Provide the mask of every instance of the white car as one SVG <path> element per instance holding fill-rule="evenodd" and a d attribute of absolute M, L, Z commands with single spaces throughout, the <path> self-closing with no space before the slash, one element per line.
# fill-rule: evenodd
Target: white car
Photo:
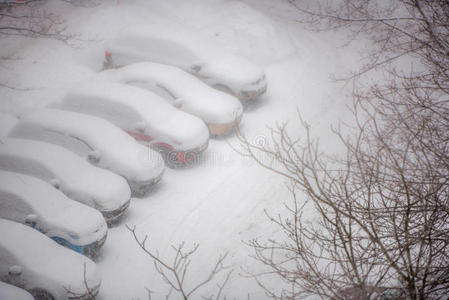
<path fill-rule="evenodd" d="M 209 128 L 211 135 L 224 135 L 230 133 L 238 124 L 242 117 L 243 109 L 242 105 L 238 99 L 230 95 L 212 88 L 197 78 L 177 67 L 155 63 L 147 62 L 141 62 L 121 67 L 123 68 L 106 70 L 98 74 L 98 77 L 105 80 L 124 83 L 133 85 L 154 91 L 177 107 L 186 112 L 194 115 L 205 121 Z"/>
<path fill-rule="evenodd" d="M 131 193 L 129 186 L 124 178 L 107 170 L 93 166 L 84 159 L 72 152 L 66 149 L 56 145 L 37 141 L 11 138 L 7 138 L 0 146 L 0 169 L 7 171 L 22 173 L 37 177 L 51 184 L 59 189 L 67 196 L 72 199 L 97 209 L 102 213 L 107 222 L 111 223 L 118 219 L 124 212 L 129 205 Z"/>
<path fill-rule="evenodd" d="M 83 83 L 70 90 L 56 106 L 62 109 L 94 115 L 107 120 L 113 123 L 127 132 L 139 141 L 146 144 L 150 144 L 162 153 L 168 165 L 173 166 L 189 164 L 196 159 L 197 155 L 208 147 L 209 131 L 205 123 L 200 119 L 177 109 L 156 94 L 146 90 L 124 84 L 104 81 L 93 81 L 87 83 Z"/>
<path fill-rule="evenodd" d="M 0 139 L 2 139 L 6 138 L 12 128 L 17 124 L 18 120 L 16 117 L 10 114 L 0 113 Z"/>
<path fill-rule="evenodd" d="M 122 130 L 113 124 L 101 118 L 85 114 L 57 109 L 42 109 L 33 112 L 21 118 L 20 122 L 10 131 L 10 137 L 36 140 L 55 144 L 64 147 L 81 156 L 86 157 L 88 161 L 95 165 L 109 170 L 124 177 L 128 182 L 134 197 L 144 197 L 152 186 L 160 180 L 164 171 L 164 160 L 158 152 L 140 144 Z"/>
<path fill-rule="evenodd" d="M 47 183 L 37 178 L 18 173 L 4 171 L 0 171 L 0 218 L 7 219 L 28 225 L 43 233 L 59 243 L 75 251 L 92 257 L 96 255 L 98 249 L 104 244 L 107 234 L 107 225 L 101 213 L 95 209 L 67 198 L 64 194 Z"/>
<path fill-rule="evenodd" d="M 0 281 L 0 299 L 5 300 L 11 299 L 12 300 L 33 300 L 35 299 L 31 294 L 26 291 L 22 289 L 6 283 Z"/>
<path fill-rule="evenodd" d="M 197 76 L 210 85 L 226 91 L 244 101 L 254 99 L 266 92 L 267 84 L 264 71 L 258 66 L 246 59 L 226 52 L 216 45 L 202 38 L 194 32 L 171 26 L 144 26 L 129 27 L 117 37 L 106 43 L 106 60 L 105 67 L 118 67 L 142 61 L 149 61 L 177 66 Z"/>
<path fill-rule="evenodd" d="M 0 281 L 15 285 L 28 291 L 37 299 L 88 299 L 90 295 L 94 296 L 98 294 L 101 283 L 101 279 L 95 264 L 87 257 L 61 246 L 43 234 L 25 225 L 0 218 Z"/>

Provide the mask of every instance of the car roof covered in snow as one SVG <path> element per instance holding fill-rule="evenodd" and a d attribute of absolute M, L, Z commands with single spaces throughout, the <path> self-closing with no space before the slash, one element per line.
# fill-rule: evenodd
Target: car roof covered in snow
<path fill-rule="evenodd" d="M 86 245 L 94 242 L 102 238 L 107 228 L 106 222 L 99 211 L 70 199 L 61 192 L 49 184 L 37 178 L 23 174 L 5 171 L 0 171 L 0 217 L 23 223 L 25 222 L 26 216 L 20 213 L 20 208 L 24 206 L 30 208 L 30 213 L 37 216 L 39 225 L 39 229 L 44 231 L 46 235 L 62 237 L 74 244 L 79 245 Z M 99 228 L 104 229 L 96 232 Z"/>
<path fill-rule="evenodd" d="M 131 181 L 149 181 L 158 176 L 164 171 L 164 162 L 160 154 L 138 143 L 130 136 L 121 129 L 113 124 L 105 120 L 95 116 L 69 111 L 57 109 L 40 109 L 29 114 L 23 117 L 10 134 L 11 137 L 26 138 L 35 139 L 57 144 L 59 142 L 66 146 L 64 142 L 49 136 L 48 133 L 55 132 L 71 136 L 86 143 L 94 150 L 99 152 L 100 157 L 99 166 L 107 168 Z M 75 147 L 68 146 L 69 150 L 76 152 Z M 149 152 L 153 152 L 150 157 Z M 87 153 L 77 153 L 82 155 Z"/>
<path fill-rule="evenodd" d="M 42 142 L 30 140 L 11 138 L 7 138 L 0 146 L 0 169 L 16 172 L 28 174 L 59 185 L 61 191 L 63 192 L 70 198 L 97 208 L 101 211 L 110 211 L 119 208 L 127 202 L 130 198 L 130 190 L 129 186 L 124 178 L 109 171 L 93 166 L 84 159 L 72 152 L 59 146 Z"/>
<path fill-rule="evenodd" d="M 168 103 L 158 95 L 149 91 L 139 88 L 119 83 L 114 83 L 100 80 L 81 83 L 70 89 L 60 103 L 60 108 L 92 114 L 99 115 L 116 124 L 120 124 L 124 113 L 123 107 L 128 108 L 136 118 L 137 123 L 143 123 L 144 134 L 151 135 L 159 142 L 164 142 L 173 143 L 178 146 L 180 150 L 190 150 L 206 143 L 209 137 L 208 128 L 201 119 L 181 111 Z M 143 125 L 141 124 L 133 124 L 132 130 Z"/>
<path fill-rule="evenodd" d="M 18 266 L 15 268 L 21 268 L 22 273 L 22 277 L 26 283 L 26 288 L 41 288 L 50 291 L 56 299 L 65 299 L 66 292 L 65 288 L 70 288 L 73 292 L 80 293 L 86 293 L 83 276 L 85 271 L 88 286 L 93 287 L 98 285 L 102 282 L 100 276 L 97 271 L 96 264 L 88 258 L 71 250 L 61 246 L 43 234 L 25 225 L 0 218 L 0 249 L 5 258 L 1 263 L 5 268 L 5 264 L 11 263 L 15 264 L 7 267 Z M 34 251 L 30 251 L 31 247 Z"/>
<path fill-rule="evenodd" d="M 167 64 L 175 65 L 187 70 L 191 71 L 192 64 L 197 64 L 204 68 L 203 71 L 220 80 L 221 83 L 226 83 L 236 85 L 246 85 L 260 78 L 264 75 L 264 71 L 258 66 L 247 59 L 227 52 L 210 40 L 205 39 L 194 31 L 177 26 L 164 24 L 163 26 L 153 24 L 147 25 L 130 26 L 114 39 L 107 42 L 105 48 L 110 52 L 115 64 L 117 59 L 123 59 L 123 62 L 118 61 L 118 65 L 123 65 L 133 63 L 140 61 L 150 61 Z M 118 53 L 122 58 L 116 56 Z M 185 64 L 190 61 L 189 65 Z"/>
<path fill-rule="evenodd" d="M 18 119 L 14 116 L 10 114 L 0 113 L 0 139 L 6 138 L 12 128 L 15 126 L 18 121 Z"/>
<path fill-rule="evenodd" d="M 243 109 L 239 100 L 235 97 L 214 89 L 189 73 L 179 68 L 172 66 L 149 62 L 140 62 L 134 64 L 128 65 L 118 69 L 112 69 L 104 71 L 98 74 L 99 78 L 125 83 L 129 83 L 152 82 L 168 90 L 175 98 L 180 98 L 182 109 L 199 117 L 209 123 L 228 123 L 233 122 L 241 116 Z"/>

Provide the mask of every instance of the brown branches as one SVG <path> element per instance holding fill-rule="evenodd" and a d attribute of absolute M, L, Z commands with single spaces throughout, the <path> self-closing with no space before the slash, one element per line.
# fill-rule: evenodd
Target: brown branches
<path fill-rule="evenodd" d="M 60 16 L 51 12 L 43 7 L 41 1 L 15 1 L 13 2 L 9 2 L 0 6 L 0 35 L 9 36 L 15 36 L 15 35 L 31 37 L 32 38 L 50 38 L 66 42 L 75 37 L 74 36 L 66 33 L 65 21 Z"/>
<path fill-rule="evenodd" d="M 361 98 L 355 94 L 354 115 L 356 126 L 347 138 L 341 131 L 335 131 L 345 150 L 345 156 L 336 159 L 322 153 L 316 140 L 311 137 L 309 126 L 300 118 L 304 132 L 302 140 L 290 135 L 285 124 L 270 129 L 270 142 L 263 145 L 253 145 L 239 131 L 240 147 L 233 147 L 241 153 L 251 157 L 262 166 L 289 179 L 293 198 L 292 205 L 287 206 L 288 216 L 268 217 L 285 235 L 263 242 L 255 239 L 248 242 L 254 251 L 254 257 L 268 268 L 270 274 L 274 274 L 284 281 L 287 287 L 277 294 L 268 289 L 270 296 L 281 299 L 293 299 L 313 295 L 325 298 L 342 299 L 349 289 L 363 298 L 373 297 L 381 291 L 398 293 L 412 299 L 439 297 L 442 290 L 449 290 L 449 282 L 446 274 L 449 251 L 449 245 L 447 204 L 449 200 L 448 173 L 448 163 L 439 161 L 447 152 L 449 139 L 438 140 L 443 144 L 435 148 L 436 141 L 429 145 L 429 137 L 447 137 L 447 124 L 429 122 L 422 114 L 415 113 L 413 131 L 407 128 L 401 118 L 408 117 L 405 110 L 397 117 L 397 105 L 389 106 L 375 101 L 376 107 L 369 106 L 366 98 Z M 254 274 L 261 287 L 267 288 L 263 281 L 264 274 Z M 305 215 L 303 211 L 314 212 L 315 218 Z M 423 105 L 408 107 L 412 109 L 420 109 Z"/>
<path fill-rule="evenodd" d="M 230 269 L 224 263 L 227 257 L 227 253 L 219 256 L 215 264 L 205 279 L 195 282 L 194 284 L 188 284 L 187 281 L 191 280 L 191 274 L 187 273 L 192 262 L 192 257 L 198 249 L 199 245 L 195 244 L 192 249 L 186 251 L 184 242 L 177 246 L 172 246 L 172 250 L 176 253 L 171 263 L 162 259 L 157 251 L 155 252 L 150 250 L 147 245 L 147 235 L 141 240 L 137 235 L 136 228 L 127 226 L 128 230 L 130 230 L 139 246 L 143 251 L 153 259 L 155 268 L 157 272 L 161 277 L 170 287 L 170 290 L 167 296 L 168 299 L 173 291 L 177 292 L 184 299 L 198 299 L 198 292 L 205 286 L 213 281 L 215 277 L 225 270 Z M 224 289 L 232 273 L 231 269 L 226 275 L 223 281 L 217 284 L 216 294 L 208 297 L 200 296 L 204 299 L 224 299 L 222 295 Z"/>
<path fill-rule="evenodd" d="M 382 68 L 393 64 L 401 58 L 406 56 L 419 59 L 423 65 L 432 69 L 434 84 L 447 85 L 449 65 L 449 5 L 448 1 L 419 0 L 355 1 L 346 0 L 336 1 L 317 1 L 313 7 L 307 7 L 304 2 L 289 0 L 292 6 L 301 13 L 300 22 L 311 25 L 310 28 L 317 30 L 332 30 L 346 28 L 351 34 L 347 41 L 351 41 L 360 36 L 367 37 L 372 43 L 366 57 L 367 61 L 365 66 L 360 70 L 355 71 L 351 78 L 360 76 L 374 69 Z"/>
<path fill-rule="evenodd" d="M 99 291 L 99 286 L 93 287 L 89 286 L 86 274 L 86 263 L 84 263 L 83 272 L 83 282 L 85 290 L 85 291 L 81 292 L 77 292 L 72 290 L 71 287 L 64 287 L 67 293 L 68 297 L 76 299 L 84 299 L 95 300 L 97 295 Z"/>

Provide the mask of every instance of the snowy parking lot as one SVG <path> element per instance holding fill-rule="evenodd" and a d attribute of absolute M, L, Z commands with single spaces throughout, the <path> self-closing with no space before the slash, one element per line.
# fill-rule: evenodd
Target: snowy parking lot
<path fill-rule="evenodd" d="M 313 126 L 313 133 L 320 138 L 323 147 L 331 149 L 335 141 L 330 129 L 331 124 L 344 120 L 351 101 L 346 95 L 350 88 L 332 80 L 330 76 L 342 74 L 358 62 L 357 51 L 339 47 L 338 34 L 306 31 L 295 19 L 297 12 L 285 1 L 257 0 L 234 1 L 216 0 L 169 1 L 159 0 L 111 0 L 92 7 L 73 7 L 62 1 L 49 1 L 46 5 L 63 16 L 69 33 L 75 37 L 67 43 L 51 39 L 28 39 L 21 37 L 7 37 L 0 40 L 0 56 L 9 58 L 1 61 L 0 83 L 0 111 L 19 115 L 44 106 L 61 97 L 64 90 L 102 70 L 104 57 L 104 43 L 129 26 L 175 24 L 196 32 L 229 52 L 240 55 L 261 66 L 265 71 L 268 89 L 255 103 L 245 108 L 240 130 L 252 143 L 261 144 L 269 142 L 267 126 L 273 126 L 278 122 L 290 121 L 289 126 L 292 130 L 298 127 L 297 111 Z M 107 240 L 96 260 L 103 281 L 98 299 L 148 299 L 147 289 L 151 290 L 152 299 L 164 299 L 169 289 L 154 269 L 152 259 L 141 250 L 125 225 L 135 226 L 139 237 L 148 234 L 149 248 L 158 250 L 161 257 L 169 259 L 173 254 L 171 246 L 185 242 L 187 249 L 196 243 L 200 246 L 193 259 L 187 280 L 197 281 L 206 276 L 220 254 L 229 253 L 226 262 L 234 271 L 224 292 L 229 299 L 266 299 L 265 295 L 254 280 L 244 276 L 244 269 L 256 271 L 261 267 L 251 257 L 251 249 L 243 242 L 256 237 L 268 238 L 278 233 L 266 217 L 264 210 L 274 214 L 282 211 L 283 203 L 289 201 L 291 197 L 281 177 L 258 166 L 255 162 L 236 153 L 230 145 L 238 145 L 238 138 L 231 136 L 226 138 L 210 139 L 208 148 L 195 165 L 187 168 L 174 169 L 166 168 L 163 178 L 146 198 L 133 198 L 128 210 L 121 221 L 109 230 Z M 215 289 L 214 281 L 201 292 L 209 296 Z"/>

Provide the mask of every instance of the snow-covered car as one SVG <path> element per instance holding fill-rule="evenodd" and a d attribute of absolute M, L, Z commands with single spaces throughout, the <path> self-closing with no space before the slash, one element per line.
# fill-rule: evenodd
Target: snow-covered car
<path fill-rule="evenodd" d="M 101 283 L 101 278 L 97 270 L 96 264 L 87 257 L 61 246 L 43 234 L 25 225 L 5 219 L 0 219 L 0 280 L 27 290 L 37 299 L 55 300 L 68 299 L 90 299 L 98 294 Z"/>
<path fill-rule="evenodd" d="M 59 108 L 98 116 L 113 123 L 127 132 L 142 143 L 151 145 L 162 153 L 168 166 L 173 166 L 189 164 L 196 159 L 197 155 L 208 147 L 209 131 L 206 125 L 201 119 L 177 109 L 155 93 L 136 87 L 123 84 L 104 81 L 93 81 L 83 83 L 70 90 L 56 106 Z"/>
<path fill-rule="evenodd" d="M 158 152 L 138 143 L 134 139 L 112 123 L 98 117 L 71 111 L 56 109 L 40 109 L 22 117 L 20 121 L 11 131 L 9 135 L 11 137 L 36 140 L 56 144 L 72 151 L 83 157 L 96 166 L 107 169 L 124 177 L 130 185 L 133 197 L 142 197 L 146 195 L 152 186 L 160 180 L 164 171 L 164 160 Z"/>
<path fill-rule="evenodd" d="M 107 225 L 101 213 L 97 210 L 67 198 L 64 194 L 47 183 L 37 178 L 23 174 L 5 171 L 0 171 L 0 218 L 7 219 L 28 225 L 43 233 L 59 243 L 77 252 L 90 256 L 95 256 L 99 248 L 104 244 L 107 234 Z"/>
<path fill-rule="evenodd" d="M 118 67 L 141 61 L 149 61 L 177 66 L 197 76 L 210 85 L 231 93 L 243 101 L 254 99 L 266 92 L 267 86 L 265 74 L 262 68 L 242 57 L 225 52 L 219 47 L 211 42 L 204 39 L 194 32 L 171 26 L 160 26 L 159 25 L 129 27 L 115 38 L 107 42 L 105 46 L 106 61 L 105 66 Z"/>
<path fill-rule="evenodd" d="M 122 67 L 118 69 L 112 69 L 106 70 L 98 74 L 98 77 L 104 80 L 129 84 L 144 88 L 155 92 L 170 102 L 175 106 L 186 112 L 194 115 L 205 121 L 209 128 L 211 135 L 224 135 L 230 133 L 238 124 L 242 117 L 243 109 L 242 105 L 238 99 L 230 95 L 212 88 L 197 78 L 177 67 L 155 63 L 147 62 L 141 62 Z"/>
<path fill-rule="evenodd" d="M 93 166 L 84 159 L 76 154 L 64 148 L 53 144 L 25 139 L 7 138 L 0 145 L 0 169 L 8 171 L 26 174 L 39 178 L 55 186 L 70 198 L 99 210 L 103 215 L 107 222 L 112 223 L 122 215 L 129 205 L 131 193 L 129 186 L 124 178 L 110 171 Z"/>
<path fill-rule="evenodd" d="M 0 139 L 6 138 L 12 128 L 17 124 L 18 120 L 15 116 L 9 114 L 1 113 L 0 114 Z"/>
<path fill-rule="evenodd" d="M 5 283 L 0 281 L 0 299 L 9 300 L 7 299 L 16 300 L 35 300 L 33 296 L 31 294 L 24 290 L 15 286 Z"/>

